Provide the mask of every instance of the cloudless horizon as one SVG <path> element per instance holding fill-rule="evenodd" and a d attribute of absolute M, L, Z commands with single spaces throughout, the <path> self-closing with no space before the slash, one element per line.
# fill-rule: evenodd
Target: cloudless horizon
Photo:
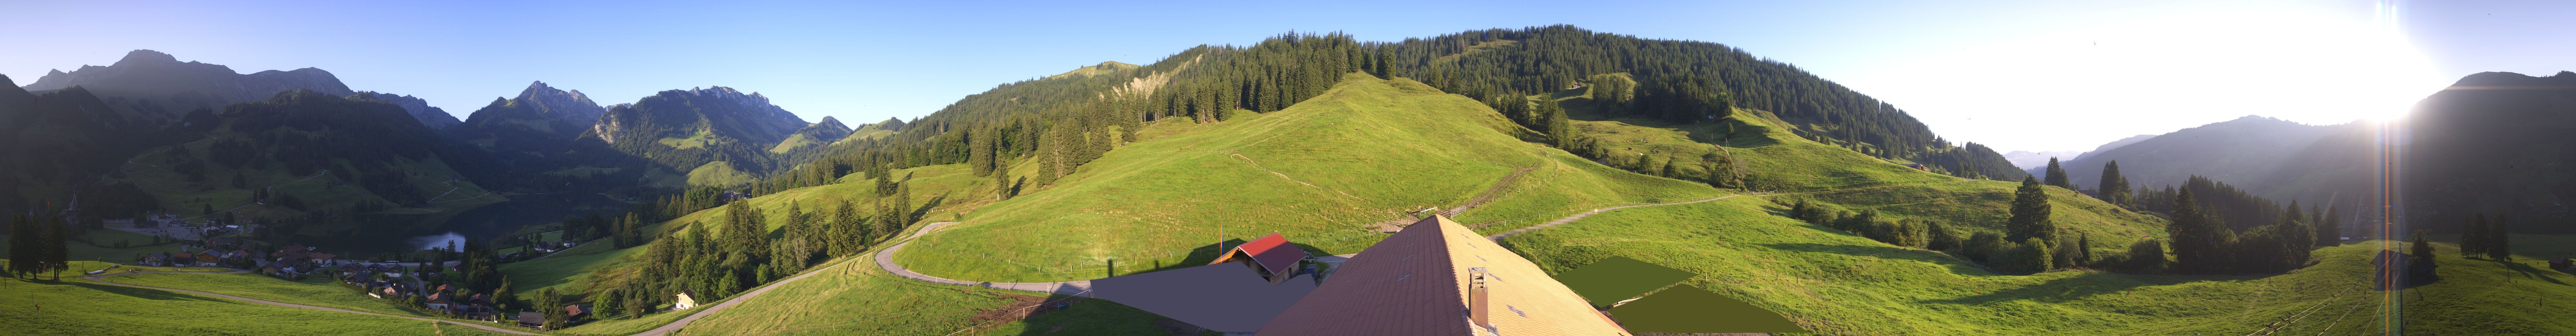
<path fill-rule="evenodd" d="M 2535 1 L 2395 2 L 2356 1 L 2088 3 L 1984 1 L 1931 3 L 1852 1 L 1714 3 L 1708 2 L 1630 3 L 1492 2 L 1425 4 L 1322 1 L 1296 5 L 1186 2 L 1053 3 L 633 2 L 284 2 L 238 3 L 102 1 L 0 3 L 0 42 L 20 51 L 0 54 L 0 74 L 23 86 L 50 71 L 111 64 L 131 50 L 150 49 L 247 73 L 313 67 L 331 71 L 353 89 L 419 96 L 462 119 L 497 97 L 514 96 L 532 80 L 583 92 L 602 104 L 627 103 L 661 90 L 722 86 L 759 93 L 811 122 L 829 115 L 853 124 L 926 115 L 968 94 L 1107 61 L 1146 64 L 1200 43 L 1247 45 L 1284 32 L 1345 32 L 1365 41 L 1393 41 L 1480 29 L 1568 24 L 1606 33 L 1721 43 L 1794 65 L 1905 109 L 1951 141 L 1983 143 L 2002 151 L 2077 151 L 2136 134 L 2158 134 L 2247 115 L 2264 115 L 2314 125 L 2399 115 L 2419 99 L 2468 74 L 2493 70 L 2543 76 L 2576 68 L 2564 55 L 2576 55 L 2576 3 Z"/>

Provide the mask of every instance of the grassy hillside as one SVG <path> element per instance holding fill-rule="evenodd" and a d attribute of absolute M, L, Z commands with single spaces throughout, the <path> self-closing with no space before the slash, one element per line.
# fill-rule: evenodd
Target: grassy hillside
<path fill-rule="evenodd" d="M 866 258 L 817 271 L 821 273 L 694 323 L 676 335 L 1016 335 L 1039 334 L 1066 335 L 1156 335 L 1169 333 L 1152 324 L 1159 316 L 1105 300 L 1081 300 L 1062 311 L 1051 311 L 1021 319 L 1007 312 L 1063 297 L 1047 298 L 1031 293 L 929 283 L 900 278 L 884 272 Z"/>
<path fill-rule="evenodd" d="M 2319 264 L 2297 273 L 2267 276 L 2199 276 L 2127 275 L 2090 271 L 2060 271 L 2028 276 L 2001 275 L 1937 252 L 1892 246 L 1847 233 L 1778 216 L 1786 208 L 1760 200 L 1743 198 L 1689 205 L 1630 209 L 1596 215 L 1578 223 L 1505 239 L 1508 246 L 1553 272 L 1561 272 L 1612 256 L 1629 257 L 1701 274 L 1686 282 L 1778 312 L 1815 331 L 1837 334 L 1882 335 L 2056 334 L 2129 334 L 2151 329 L 2161 334 L 2246 334 L 2271 321 L 2313 308 L 2319 311 L 2282 334 L 2313 335 L 2336 322 L 2332 335 L 2370 333 L 2378 297 L 2367 289 L 2371 247 L 2357 244 L 2318 250 Z"/>
<path fill-rule="evenodd" d="M 113 277 L 105 280 L 121 283 L 148 286 L 202 291 L 279 302 L 362 311 L 394 315 L 429 316 L 407 307 L 400 306 L 391 301 L 370 297 L 339 285 L 326 277 L 316 277 L 300 282 L 249 273 L 149 273 Z"/>
<path fill-rule="evenodd" d="M 34 280 L 11 278 L 0 279 L 0 296 L 0 322 L 0 334 L 21 335 L 253 335 L 287 333 L 305 335 L 501 335 L 456 325 L 435 326 L 430 322 L 376 316 L 272 306 L 227 299 L 159 290 L 112 286 L 70 277 L 77 274 L 66 274 L 62 281 Z M 91 262 L 75 262 L 74 270 L 102 269 L 107 264 Z M 34 308 L 43 304 L 41 314 Z"/>
<path fill-rule="evenodd" d="M 1625 204 L 1710 198 L 1725 192 L 1691 182 L 1620 173 L 1553 149 L 1519 140 L 1512 135 L 1525 132 L 1482 104 L 1404 79 L 1380 80 L 1365 76 L 1346 76 L 1347 80 L 1322 95 L 1281 111 L 1249 115 L 1118 148 L 1046 189 L 978 209 L 956 228 L 920 240 L 894 257 L 924 274 L 982 281 L 1055 281 L 1094 278 L 1206 262 L 1219 240 L 1255 238 L 1275 232 L 1327 254 L 1354 253 L 1383 237 L 1368 224 L 1405 217 L 1407 210 L 1460 205 L 1519 169 L 1533 169 L 1514 189 L 1536 191 L 1494 202 L 1496 208 L 1526 207 L 1522 213 L 1572 212 L 1591 204 Z"/>

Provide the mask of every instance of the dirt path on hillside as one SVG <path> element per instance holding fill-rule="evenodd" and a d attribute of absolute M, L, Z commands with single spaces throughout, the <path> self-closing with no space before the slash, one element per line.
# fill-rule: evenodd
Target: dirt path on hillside
<path fill-rule="evenodd" d="M 208 292 L 127 284 L 107 281 L 101 278 L 146 273 L 206 273 L 219 274 L 242 273 L 249 271 L 235 270 L 237 271 L 138 271 L 92 276 L 86 276 L 81 278 L 104 284 L 118 286 L 180 292 L 224 298 L 268 305 L 286 307 L 350 313 L 391 317 L 451 324 L 476 328 L 490 331 L 522 335 L 530 335 L 543 336 L 539 334 L 490 326 L 419 317 L 392 315 L 333 308 L 303 305 L 262 300 Z"/>
<path fill-rule="evenodd" d="M 906 245 L 913 239 L 937 229 L 958 222 L 940 222 L 929 224 L 907 237 L 905 241 L 885 248 L 875 252 L 874 258 L 879 267 L 896 275 L 920 281 L 956 285 L 973 286 L 996 289 L 1014 290 L 1083 297 L 1091 297 L 1089 280 L 1061 282 L 1011 283 L 975 282 L 936 277 L 915 272 L 894 263 L 891 255 Z"/>
<path fill-rule="evenodd" d="M 1499 240 L 1510 236 L 1529 232 L 1569 223 L 1596 214 L 1608 211 L 1629 208 L 1700 203 L 1725 199 L 1740 196 L 1745 196 L 1745 193 L 1691 201 L 1653 204 L 1633 205 L 1594 209 L 1541 224 L 1508 231 L 1487 237 L 1492 240 Z M 1759 196 L 1769 196 L 1767 195 L 1755 195 Z"/>

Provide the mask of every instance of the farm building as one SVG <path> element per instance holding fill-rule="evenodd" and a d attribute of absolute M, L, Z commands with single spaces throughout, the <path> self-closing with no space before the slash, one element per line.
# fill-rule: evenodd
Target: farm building
<path fill-rule="evenodd" d="M 1531 262 L 1443 216 L 1436 215 L 1404 228 L 1342 264 L 1323 284 L 1261 327 L 1262 335 L 1630 335 L 1628 331 Z"/>
<path fill-rule="evenodd" d="M 1293 276 L 1299 264 L 1309 256 L 1306 252 L 1290 244 L 1282 235 L 1275 233 L 1237 246 L 1210 263 L 1212 265 L 1239 261 L 1273 284 L 1278 284 Z"/>

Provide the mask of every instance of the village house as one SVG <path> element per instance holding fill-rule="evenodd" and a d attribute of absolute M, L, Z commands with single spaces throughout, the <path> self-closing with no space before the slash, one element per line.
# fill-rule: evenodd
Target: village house
<path fill-rule="evenodd" d="M 691 291 L 682 291 L 675 294 L 675 298 L 671 310 L 675 311 L 689 309 L 697 306 L 697 302 L 693 297 L 695 292 Z"/>
<path fill-rule="evenodd" d="M 450 294 L 442 291 L 437 293 L 430 294 L 426 299 L 426 307 L 433 310 L 447 311 L 451 309 Z"/>

